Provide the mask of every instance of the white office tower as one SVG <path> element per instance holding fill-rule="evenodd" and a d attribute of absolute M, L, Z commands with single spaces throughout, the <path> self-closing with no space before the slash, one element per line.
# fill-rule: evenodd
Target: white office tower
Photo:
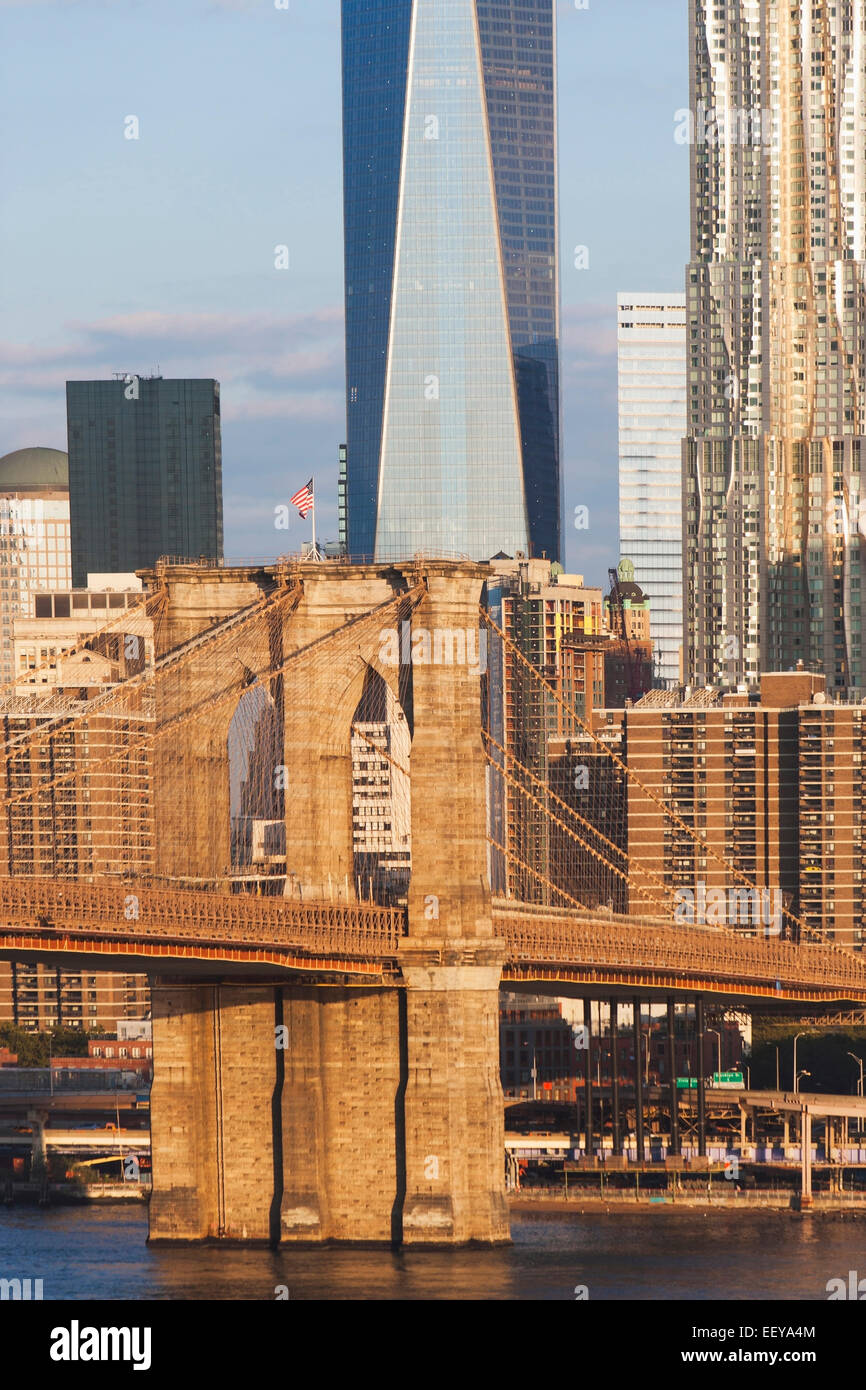
<path fill-rule="evenodd" d="M 620 554 L 634 562 L 635 579 L 649 599 L 657 684 L 666 688 L 681 682 L 683 629 L 682 584 L 681 440 L 686 427 L 686 339 L 684 294 L 623 293 L 618 296 L 619 508 Z"/>
<path fill-rule="evenodd" d="M 71 583 L 70 526 L 67 454 L 48 448 L 20 449 L 0 459 L 0 689 L 8 688 L 14 677 L 13 627 L 16 620 L 31 615 L 35 592 L 69 588 Z"/>

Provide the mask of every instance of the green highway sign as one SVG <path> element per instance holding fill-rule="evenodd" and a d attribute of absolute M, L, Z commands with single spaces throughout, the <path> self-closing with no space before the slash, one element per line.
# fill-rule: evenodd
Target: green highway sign
<path fill-rule="evenodd" d="M 743 1073 L 736 1071 L 713 1072 L 712 1084 L 716 1086 L 731 1086 L 742 1087 L 744 1082 Z M 677 1077 L 676 1084 L 678 1089 L 697 1089 L 698 1082 L 696 1077 Z"/>

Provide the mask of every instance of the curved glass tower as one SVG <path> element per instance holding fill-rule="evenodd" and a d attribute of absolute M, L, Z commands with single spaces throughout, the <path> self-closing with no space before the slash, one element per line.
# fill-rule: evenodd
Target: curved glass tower
<path fill-rule="evenodd" d="M 421 551 L 486 558 L 501 550 L 558 556 L 560 545 L 558 303 L 553 0 L 343 0 L 344 153 L 346 276 L 348 550 L 387 561 Z"/>

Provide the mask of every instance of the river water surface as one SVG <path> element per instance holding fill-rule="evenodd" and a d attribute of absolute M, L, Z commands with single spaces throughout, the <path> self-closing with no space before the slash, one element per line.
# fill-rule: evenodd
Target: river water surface
<path fill-rule="evenodd" d="M 144 1208 L 108 1206 L 84 1208 L 0 1208 L 0 1278 L 42 1279 L 45 1300 L 273 1300 L 281 1287 L 291 1299 L 492 1300 L 574 1300 L 576 1287 L 585 1286 L 590 1300 L 677 1300 L 726 1299 L 827 1300 L 826 1282 L 858 1270 L 866 1278 L 866 1220 L 783 1212 L 673 1211 L 663 1208 L 635 1213 L 514 1215 L 512 1247 L 493 1251 L 460 1251 L 449 1254 L 336 1249 L 280 1251 L 203 1247 L 172 1249 L 146 1247 L 147 1220 Z"/>

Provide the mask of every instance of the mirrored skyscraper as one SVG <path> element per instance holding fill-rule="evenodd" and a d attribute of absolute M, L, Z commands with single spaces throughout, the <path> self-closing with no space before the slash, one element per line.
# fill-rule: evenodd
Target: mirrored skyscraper
<path fill-rule="evenodd" d="M 553 0 L 343 0 L 344 170 L 346 260 L 347 474 L 348 551 L 385 560 L 423 551 L 486 558 L 501 550 L 559 557 L 560 542 L 558 296 L 555 100 L 555 25 Z"/>
<path fill-rule="evenodd" d="M 162 556 L 221 561 L 223 548 L 223 514 L 219 383 L 212 379 L 173 379 L 119 374 L 113 381 L 67 381 L 72 580 L 76 588 L 86 587 L 88 573 L 130 572 L 151 566 Z"/>

